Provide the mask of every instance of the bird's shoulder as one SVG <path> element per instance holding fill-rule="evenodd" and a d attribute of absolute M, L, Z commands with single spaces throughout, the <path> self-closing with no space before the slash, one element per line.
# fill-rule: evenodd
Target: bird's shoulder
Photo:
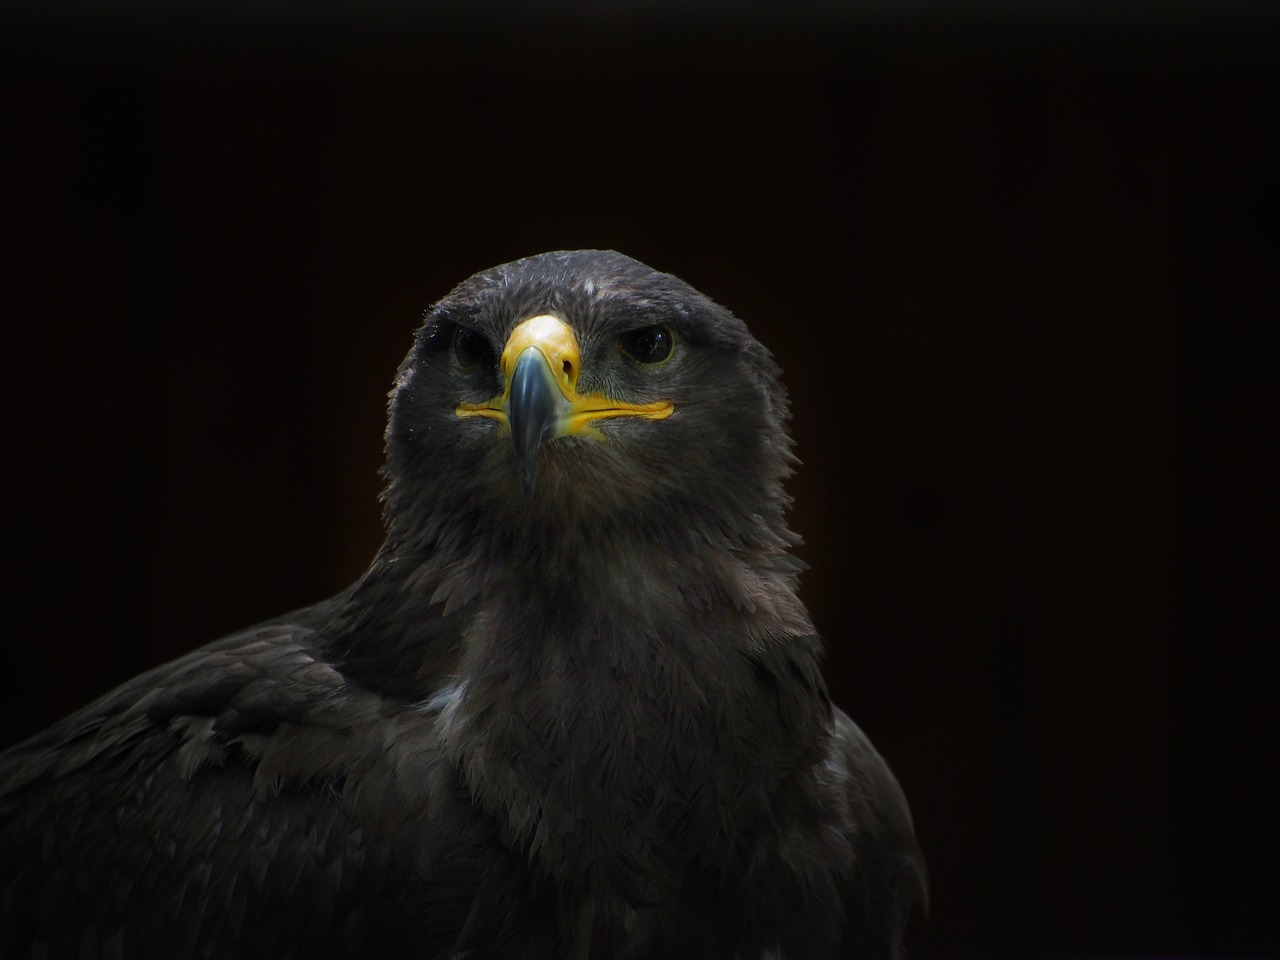
<path fill-rule="evenodd" d="M 141 674 L 3 754 L 0 795 L 8 794 L 41 778 L 67 778 L 89 767 L 98 767 L 157 733 L 175 741 L 177 763 L 186 775 L 218 757 L 218 751 L 239 736 L 273 733 L 286 723 L 332 723 L 335 713 L 360 708 L 340 675 L 315 654 L 315 630 L 301 618 L 281 618 L 235 633 Z"/>
<path fill-rule="evenodd" d="M 329 605 L 317 605 L 227 636 L 140 675 L 25 742 L 0 754 L 0 802 L 42 784 L 47 788 L 100 777 L 106 769 L 162 763 L 188 782 L 206 768 L 231 766 L 250 778 L 257 793 L 267 794 L 308 783 L 338 785 L 354 775 L 368 783 L 380 766 L 383 779 L 395 781 L 404 794 L 428 789 L 421 779 L 439 749 L 436 722 L 442 700 L 439 696 L 411 701 L 374 690 L 352 679 L 335 660 L 326 630 L 334 615 Z"/>
<path fill-rule="evenodd" d="M 109 954 L 113 941 L 135 956 L 193 954 L 204 936 L 226 937 L 238 949 L 289 928 L 305 931 L 318 955 L 342 955 L 344 935 L 358 936 L 346 952 L 359 955 L 383 931 L 394 956 L 399 944 L 424 948 L 427 927 L 404 921 L 431 899 L 417 878 L 433 872 L 448 886 L 450 877 L 437 866 L 461 844 L 478 844 L 475 825 L 446 764 L 439 764 L 433 705 L 397 702 L 352 683 L 325 654 L 322 613 L 311 612 L 271 621 L 233 634 L 142 675 L 0 757 L 0 835 L 8 876 L 0 886 L 8 917 L 0 927 L 0 943 L 47 944 L 93 943 Z M 468 907 L 445 890 L 443 910 L 453 913 Z M 117 930 L 103 927 L 113 917 L 131 919 Z M 292 925 L 281 919 L 291 912 L 308 914 Z M 217 935 L 202 927 L 217 922 Z"/>
<path fill-rule="evenodd" d="M 886 762 L 862 729 L 839 708 L 833 710 L 833 723 L 820 778 L 830 812 L 835 818 L 839 840 L 832 847 L 847 850 L 845 945 L 854 954 L 891 960 L 901 955 L 905 927 L 915 905 L 927 910 L 927 871 L 916 837 L 910 809 L 902 788 Z"/>

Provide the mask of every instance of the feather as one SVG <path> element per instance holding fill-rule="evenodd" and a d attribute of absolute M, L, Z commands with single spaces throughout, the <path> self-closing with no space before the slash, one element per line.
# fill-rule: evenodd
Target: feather
<path fill-rule="evenodd" d="M 613 252 L 545 254 L 476 274 L 432 308 L 396 378 L 386 436 L 385 543 L 362 578 L 337 597 L 216 641 L 141 676 L 0 757 L 0 956 L 170 957 L 804 958 L 901 956 L 903 928 L 926 883 L 906 801 L 890 770 L 855 724 L 829 702 L 820 667 L 822 644 L 801 601 L 783 483 L 795 467 L 778 367 L 739 319 L 685 283 Z M 510 424 L 533 415 L 512 392 L 504 348 L 532 317 L 561 339 L 537 344 L 528 390 L 546 424 L 514 441 Z"/>

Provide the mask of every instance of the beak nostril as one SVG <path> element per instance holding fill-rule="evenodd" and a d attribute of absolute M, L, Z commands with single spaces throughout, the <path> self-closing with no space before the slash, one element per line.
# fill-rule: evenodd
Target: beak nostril
<path fill-rule="evenodd" d="M 567 359 L 563 361 L 563 370 L 565 375 L 571 377 L 573 373 L 573 365 L 571 361 Z"/>

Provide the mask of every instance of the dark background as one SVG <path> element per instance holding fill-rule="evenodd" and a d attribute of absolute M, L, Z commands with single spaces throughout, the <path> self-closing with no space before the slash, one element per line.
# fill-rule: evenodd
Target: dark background
<path fill-rule="evenodd" d="M 787 370 L 802 470 L 791 485 L 808 571 L 802 592 L 829 644 L 830 686 L 888 756 L 910 796 L 933 873 L 932 919 L 912 932 L 915 957 L 1276 956 L 1275 629 L 1261 614 L 1275 603 L 1275 355 L 1258 338 L 1278 314 L 1269 290 L 1280 265 L 1276 73 L 1280 21 L 1262 4 L 987 4 L 704 6 L 355 8 L 190 4 L 181 17 L 142 0 L 125 7 L 9 8 L 3 27 L 5 312 L 3 743 L 13 743 L 145 668 L 240 626 L 332 594 L 359 574 L 381 539 L 378 473 L 386 392 L 423 309 L 472 271 L 549 248 L 612 247 L 682 276 L 744 317 Z"/>

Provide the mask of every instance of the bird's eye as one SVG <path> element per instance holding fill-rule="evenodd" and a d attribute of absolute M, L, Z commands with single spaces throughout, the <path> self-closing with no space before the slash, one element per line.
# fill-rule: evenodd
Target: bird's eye
<path fill-rule="evenodd" d="M 670 328 L 660 325 L 639 328 L 626 333 L 621 337 L 620 346 L 622 351 L 640 363 L 651 364 L 662 363 L 671 357 L 675 344 L 675 337 Z"/>
<path fill-rule="evenodd" d="M 467 372 L 474 370 L 477 366 L 486 361 L 489 355 L 489 347 L 485 338 L 474 330 L 463 326 L 457 326 L 454 330 L 452 341 L 452 348 L 455 361 L 460 370 Z"/>

